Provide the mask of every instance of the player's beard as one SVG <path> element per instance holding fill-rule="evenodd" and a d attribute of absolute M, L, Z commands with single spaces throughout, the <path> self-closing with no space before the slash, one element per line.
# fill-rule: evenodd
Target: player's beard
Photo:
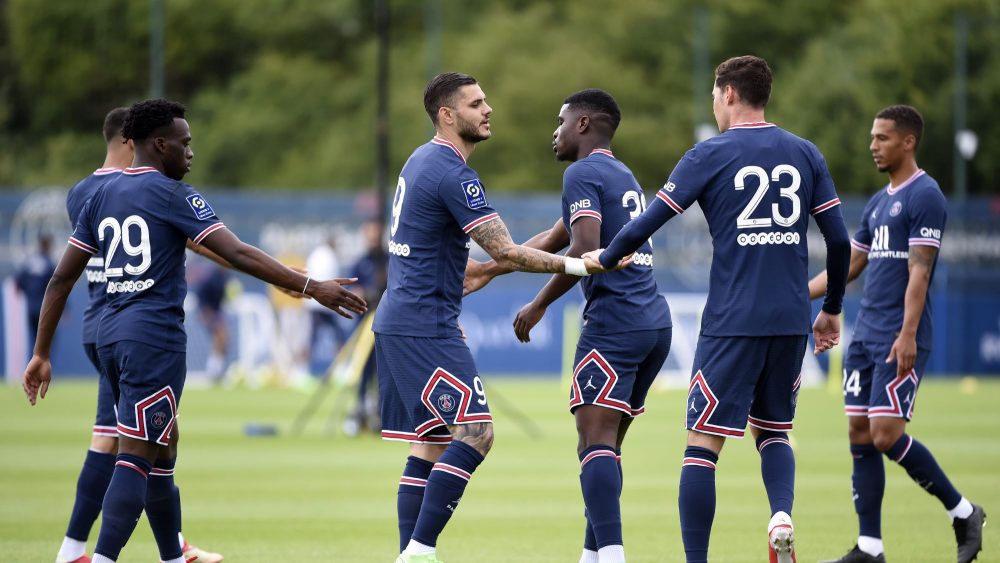
<path fill-rule="evenodd" d="M 459 129 L 458 132 L 460 137 L 464 140 L 473 143 L 477 143 L 489 139 L 489 135 L 485 135 L 480 134 L 478 125 L 459 117 L 458 118 Z"/>

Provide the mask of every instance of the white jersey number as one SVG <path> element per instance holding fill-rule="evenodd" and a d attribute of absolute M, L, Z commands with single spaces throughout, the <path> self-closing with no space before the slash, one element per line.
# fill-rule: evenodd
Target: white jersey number
<path fill-rule="evenodd" d="M 759 185 L 750 202 L 740 214 L 737 220 L 737 229 L 771 227 L 773 222 L 786 227 L 794 225 L 801 215 L 801 203 L 797 193 L 801 183 L 801 175 L 794 166 L 783 164 L 775 167 L 772 171 L 770 177 L 763 168 L 756 166 L 746 166 L 740 169 L 735 178 L 735 189 L 740 191 L 744 189 L 746 180 L 749 176 L 757 176 Z M 770 181 L 777 182 L 782 175 L 789 175 L 791 179 L 791 184 L 780 189 L 780 196 L 787 198 L 792 202 L 792 209 L 790 215 L 786 217 L 781 214 L 778 203 L 772 203 L 772 217 L 758 218 L 750 218 L 759 205 L 770 186 Z"/>
<path fill-rule="evenodd" d="M 406 190 L 406 185 L 405 180 L 401 175 L 398 180 L 397 188 L 394 196 L 392 208 L 392 214 L 390 230 L 390 235 L 394 236 L 398 228 L 401 213 Z"/>
<path fill-rule="evenodd" d="M 644 194 L 642 192 L 632 191 L 623 193 L 622 202 L 623 207 L 628 208 L 634 206 L 634 208 L 629 210 L 630 221 L 636 218 L 644 212 L 646 205 Z"/>
<path fill-rule="evenodd" d="M 131 215 L 120 223 L 113 217 L 107 217 L 100 223 L 98 236 L 100 241 L 105 241 L 105 233 L 106 229 L 111 229 L 111 238 L 105 259 L 105 274 L 107 278 L 114 278 L 123 276 L 123 271 L 130 275 L 139 275 L 148 270 L 151 264 L 151 249 L 148 225 L 143 218 L 137 215 Z M 139 265 L 128 263 L 123 267 L 110 267 L 119 245 L 129 256 L 141 256 Z M 138 245 L 133 240 L 133 231 L 132 227 L 137 227 L 139 236 Z"/>

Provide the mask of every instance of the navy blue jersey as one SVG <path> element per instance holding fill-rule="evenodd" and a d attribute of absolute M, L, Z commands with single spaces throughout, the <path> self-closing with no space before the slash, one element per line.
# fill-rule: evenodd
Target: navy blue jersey
<path fill-rule="evenodd" d="M 706 218 L 713 241 L 709 293 L 702 320 L 701 333 L 708 336 L 774 336 L 807 334 L 811 329 L 808 278 L 807 232 L 810 214 L 826 213 L 830 231 L 846 242 L 846 232 L 839 210 L 840 201 L 822 155 L 813 144 L 768 123 L 736 124 L 720 135 L 697 144 L 684 155 L 642 219 L 627 226 L 600 258 L 606 266 L 624 252 L 617 239 L 648 237 L 659 226 L 697 201 Z M 839 312 L 841 291 L 833 302 L 834 313 Z"/>
<path fill-rule="evenodd" d="M 101 253 L 97 253 L 90 259 L 84 272 L 88 284 L 89 302 L 83 316 L 83 344 L 96 344 L 98 322 L 106 303 L 104 263 Z M 69 192 L 67 198 L 67 210 L 71 225 L 76 225 L 86 202 L 92 197 L 99 187 L 120 175 L 122 169 L 114 168 L 102 168 L 77 183 Z"/>
<path fill-rule="evenodd" d="M 909 278 L 908 253 L 910 247 L 920 245 L 940 248 L 947 218 L 946 200 L 936 181 L 922 170 L 918 170 L 913 176 L 895 188 L 890 185 L 873 196 L 865 207 L 860 227 L 852 239 L 852 247 L 868 254 L 868 263 L 861 308 L 857 317 L 854 340 L 876 342 L 893 342 L 901 329 L 904 315 L 904 299 Z M 930 349 L 932 340 L 932 309 L 928 294 L 918 327 L 916 342 L 919 348 Z"/>
<path fill-rule="evenodd" d="M 380 334 L 431 337 L 459 337 L 458 319 L 461 309 L 462 285 L 471 242 L 468 233 L 478 226 L 499 217 L 487 201 L 484 187 L 476 172 L 468 166 L 458 149 L 448 141 L 436 137 L 429 142 L 417 148 L 405 164 L 399 178 L 393 202 L 389 246 L 388 285 L 376 311 L 373 330 Z"/>
<path fill-rule="evenodd" d="M 211 233 L 224 227 L 206 200 L 185 183 L 170 179 L 151 167 L 127 169 L 117 178 L 101 186 L 85 205 L 69 243 L 87 252 L 104 256 L 107 304 L 99 324 L 97 345 L 104 346 L 120 341 L 136 341 L 167 350 L 182 352 L 186 350 L 183 303 L 187 292 L 185 277 L 185 251 L 187 238 L 199 243 Z"/>
<path fill-rule="evenodd" d="M 666 301 L 659 293 L 652 273 L 653 261 L 652 247 L 647 239 L 635 254 L 633 264 L 622 270 L 583 278 L 580 282 L 587 302 L 583 314 L 584 324 L 590 332 L 601 334 L 666 328 L 671 326 L 670 312 Z M 571 164 L 564 173 L 562 199 L 562 217 L 567 230 L 571 232 L 571 224 L 582 217 L 597 218 L 601 223 L 600 244 L 602 248 L 608 245 L 623 226 L 645 209 L 645 197 L 631 171 L 608 150 L 597 149 L 585 158 Z"/>

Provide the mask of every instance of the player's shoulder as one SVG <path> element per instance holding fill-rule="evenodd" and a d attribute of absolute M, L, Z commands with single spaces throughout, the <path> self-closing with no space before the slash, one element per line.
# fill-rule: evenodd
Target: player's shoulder
<path fill-rule="evenodd" d="M 908 195 L 910 200 L 921 205 L 933 205 L 946 206 L 946 198 L 944 194 L 936 180 L 928 174 L 922 173 L 919 177 L 915 178 L 912 184 L 908 188 Z"/>

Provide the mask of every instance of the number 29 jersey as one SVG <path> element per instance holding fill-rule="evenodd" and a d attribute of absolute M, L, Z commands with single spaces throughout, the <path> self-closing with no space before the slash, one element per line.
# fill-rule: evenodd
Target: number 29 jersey
<path fill-rule="evenodd" d="M 120 341 L 136 341 L 167 350 L 181 352 L 186 350 L 183 303 L 187 292 L 185 277 L 185 252 L 187 239 L 199 243 L 212 233 L 224 227 L 206 200 L 185 183 L 173 180 L 151 167 L 125 169 L 120 176 L 99 188 L 83 208 L 69 243 L 89 253 L 103 255 L 106 282 L 107 305 L 98 325 L 97 346 L 104 346 Z"/>
<path fill-rule="evenodd" d="M 477 227 L 499 217 L 487 201 L 484 187 L 476 172 L 467 165 L 461 153 L 447 140 L 436 137 L 415 150 L 402 168 L 393 202 L 390 227 L 388 284 L 376 312 L 373 331 L 379 334 L 439 338 L 460 336 L 458 317 L 461 311 L 464 274 L 471 243 L 468 233 Z"/>
<path fill-rule="evenodd" d="M 678 214 L 697 201 L 705 215 L 713 242 L 709 293 L 702 321 L 702 333 L 711 336 L 771 336 L 807 334 L 811 330 L 808 279 L 807 232 L 810 214 L 816 215 L 841 204 L 824 158 L 813 144 L 769 123 L 736 124 L 720 135 L 699 143 L 684 155 L 657 196 Z"/>

